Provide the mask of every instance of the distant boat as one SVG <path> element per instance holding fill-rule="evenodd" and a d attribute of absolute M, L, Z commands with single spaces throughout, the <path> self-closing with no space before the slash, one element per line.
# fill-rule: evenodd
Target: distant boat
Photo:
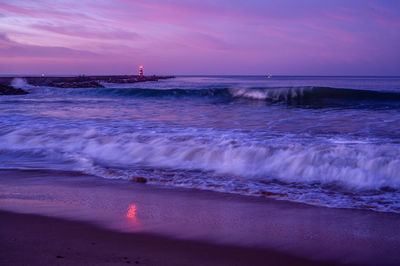
<path fill-rule="evenodd" d="M 267 78 L 272 78 L 272 76 L 273 75 L 269 74 L 268 73 Z"/>

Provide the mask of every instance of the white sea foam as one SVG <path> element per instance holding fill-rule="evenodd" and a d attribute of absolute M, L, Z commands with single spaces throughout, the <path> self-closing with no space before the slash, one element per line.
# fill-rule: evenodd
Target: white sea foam
<path fill-rule="evenodd" d="M 284 182 L 329 184 L 334 183 L 350 188 L 361 189 L 377 189 L 383 187 L 400 188 L 400 148 L 398 144 L 354 143 L 314 142 L 308 143 L 281 141 L 273 139 L 262 143 L 250 142 L 219 135 L 205 137 L 189 136 L 144 135 L 132 133 L 126 133 L 115 136 L 103 134 L 93 129 L 83 132 L 68 130 L 55 134 L 43 132 L 39 134 L 26 130 L 14 131 L 0 137 L 0 149 L 27 150 L 55 155 L 66 160 L 74 160 L 82 171 L 89 170 L 93 166 L 92 161 L 98 166 L 121 168 L 126 169 L 137 166 L 174 169 L 209 171 L 220 174 L 227 174 L 249 178 L 256 178 L 268 180 L 276 179 Z"/>
<path fill-rule="evenodd" d="M 11 82 L 11 84 L 10 85 L 15 88 L 19 88 L 24 90 L 27 91 L 31 92 L 37 89 L 35 86 L 28 84 L 26 80 L 22 78 L 14 78 Z"/>
<path fill-rule="evenodd" d="M 276 88 L 269 88 L 265 89 L 249 88 L 244 87 L 240 88 L 230 88 L 229 90 L 233 97 L 240 97 L 261 100 L 270 100 L 274 101 L 283 100 L 287 101 L 289 99 L 298 97 L 303 95 L 305 91 L 310 91 L 314 88 L 310 87 L 298 87 Z"/>
<path fill-rule="evenodd" d="M 26 81 L 25 79 L 21 78 L 14 78 L 11 83 L 11 87 L 12 86 L 15 88 L 24 88 L 29 86 L 29 85 Z"/>

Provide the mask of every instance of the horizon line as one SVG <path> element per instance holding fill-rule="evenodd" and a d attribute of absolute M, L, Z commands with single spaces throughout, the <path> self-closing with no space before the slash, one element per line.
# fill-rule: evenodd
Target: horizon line
<path fill-rule="evenodd" d="M 255 77 L 266 76 L 270 75 L 273 77 L 400 77 L 400 74 L 396 75 L 347 75 L 343 75 L 337 74 L 333 75 L 319 74 L 311 74 L 306 75 L 302 74 L 279 74 L 273 75 L 275 74 L 266 73 L 268 74 L 155 74 L 143 75 L 146 76 L 164 76 L 187 77 L 196 77 L 212 76 L 219 77 L 223 76 L 227 77 L 231 77 L 235 76 L 240 77 L 248 77 L 252 76 Z M 59 77 L 90 76 L 136 76 L 139 74 L 78 74 L 21 74 L 17 74 L 0 74 L 0 77 L 6 78 L 9 77 Z"/>

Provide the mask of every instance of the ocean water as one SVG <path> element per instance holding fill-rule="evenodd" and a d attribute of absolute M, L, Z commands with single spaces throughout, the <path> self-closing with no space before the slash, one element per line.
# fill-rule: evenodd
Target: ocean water
<path fill-rule="evenodd" d="M 183 187 L 300 202 L 327 207 L 350 208 L 400 213 L 400 77 L 303 77 L 275 76 L 269 79 L 264 76 L 182 76 L 174 79 L 132 84 L 104 84 L 105 88 L 70 89 L 30 86 L 21 78 L 13 80 L 13 85 L 28 90 L 29 95 L 0 97 L 0 169 L 37 169 L 74 171 L 109 179 L 133 179 L 144 176 L 150 184 L 174 187 Z"/>

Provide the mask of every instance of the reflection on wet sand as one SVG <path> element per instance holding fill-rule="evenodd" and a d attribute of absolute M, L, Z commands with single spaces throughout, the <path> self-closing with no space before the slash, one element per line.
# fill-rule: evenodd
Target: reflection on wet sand
<path fill-rule="evenodd" d="M 136 226 L 138 225 L 137 212 L 136 214 L 137 208 L 135 204 L 130 204 L 127 211 L 126 215 L 127 219 L 128 217 L 130 222 L 131 223 Z"/>

